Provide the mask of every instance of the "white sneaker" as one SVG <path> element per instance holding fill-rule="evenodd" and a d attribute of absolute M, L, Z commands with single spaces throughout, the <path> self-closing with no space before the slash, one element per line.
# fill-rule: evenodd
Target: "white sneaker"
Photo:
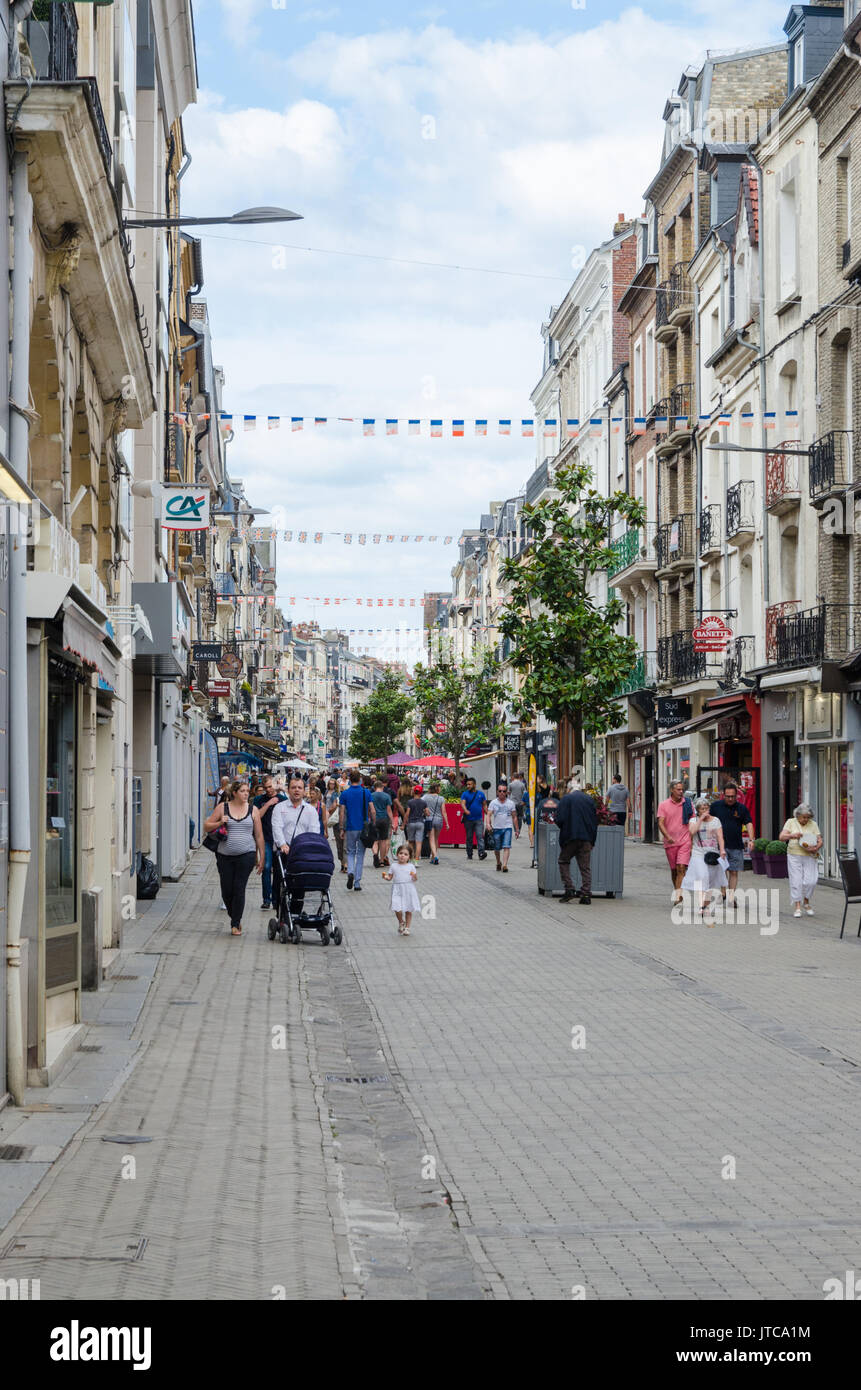
<path fill-rule="evenodd" d="M 793 913 L 793 917 L 798 918 L 802 917 L 802 913 L 800 908 L 796 908 Z"/>
<path fill-rule="evenodd" d="M 811 906 L 806 909 L 807 916 L 811 916 L 815 915 L 814 911 Z"/>

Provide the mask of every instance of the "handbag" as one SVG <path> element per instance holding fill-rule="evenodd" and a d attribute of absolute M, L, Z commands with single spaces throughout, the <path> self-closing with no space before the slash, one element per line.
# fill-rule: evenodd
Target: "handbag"
<path fill-rule="evenodd" d="M 485 831 L 484 840 L 484 847 L 486 851 L 495 851 L 495 842 L 492 830 L 489 829 Z"/>
<path fill-rule="evenodd" d="M 709 849 L 704 852 L 704 863 L 711 867 L 717 866 L 721 860 L 717 850 Z M 697 832 L 697 836 L 702 847 L 701 832 Z"/>
<path fill-rule="evenodd" d="M 365 812 L 365 820 L 360 835 L 360 841 L 365 848 L 371 848 L 377 841 L 379 836 L 375 826 L 370 821 L 367 817 L 367 791 L 365 791 L 365 800 L 364 804 Z"/>
<path fill-rule="evenodd" d="M 213 831 L 209 832 L 202 840 L 202 846 L 213 853 L 217 852 L 219 845 L 225 841 L 228 835 L 228 830 L 227 826 L 222 824 Z"/>

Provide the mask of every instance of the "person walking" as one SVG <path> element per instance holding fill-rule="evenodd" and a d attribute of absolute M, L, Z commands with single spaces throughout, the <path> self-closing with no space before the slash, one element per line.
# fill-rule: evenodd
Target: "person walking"
<path fill-rule="evenodd" d="M 428 792 L 422 798 L 428 808 L 429 816 L 427 828 L 427 833 L 429 838 L 431 863 L 435 865 L 439 865 L 438 851 L 440 834 L 444 825 L 444 799 L 441 793 L 439 781 L 431 781 Z"/>
<path fill-rule="evenodd" d="M 385 779 L 386 789 L 394 802 L 398 796 L 400 785 L 400 776 L 392 770 Z"/>
<path fill-rule="evenodd" d="M 819 875 L 818 856 L 823 844 L 822 833 L 814 818 L 811 806 L 802 802 L 795 809 L 792 817 L 787 820 L 778 838 L 787 844 L 787 870 L 794 918 L 802 917 L 802 904 L 808 916 L 813 916 L 812 898 Z"/>
<path fill-rule="evenodd" d="M 329 823 L 332 826 L 336 845 L 336 849 L 342 873 L 347 874 L 346 858 L 343 833 L 341 829 L 338 810 L 340 794 L 337 778 L 330 778 L 327 792 L 326 801 Z"/>
<path fill-rule="evenodd" d="M 227 799 L 231 782 L 230 777 L 224 776 L 220 782 L 220 788 L 214 793 L 215 799 L 214 805 L 217 806 Z"/>
<path fill-rule="evenodd" d="M 328 836 L 328 813 L 323 796 L 320 790 L 316 785 L 309 789 L 308 799 L 309 803 L 316 812 L 319 820 L 319 827 L 321 835 Z"/>
<path fill-rule="evenodd" d="M 518 769 L 509 784 L 509 795 L 515 807 L 518 829 L 522 831 L 524 818 L 524 800 L 526 793 L 526 784 L 525 775 Z"/>
<path fill-rule="evenodd" d="M 513 834 L 519 840 L 520 832 L 515 806 L 510 797 L 507 786 L 504 782 L 499 781 L 497 795 L 486 808 L 486 824 L 492 830 L 497 871 L 507 873 Z"/>
<path fill-rule="evenodd" d="M 488 856 L 484 846 L 484 813 L 486 801 L 485 793 L 476 787 L 476 778 L 469 777 L 461 797 L 462 818 L 466 836 L 466 854 L 469 861 L 473 860 L 473 845 L 477 843 L 479 860 L 483 860 Z"/>
<path fill-rule="evenodd" d="M 688 827 L 695 810 L 690 798 L 685 795 L 684 786 L 679 779 L 670 783 L 668 798 L 659 804 L 657 811 L 658 828 L 662 838 L 673 884 L 672 903 L 681 901 L 681 886 L 691 855 L 691 838 Z"/>
<path fill-rule="evenodd" d="M 726 857 L 730 863 L 727 878 L 727 886 L 723 893 L 729 906 L 732 902 L 737 885 L 739 872 L 744 870 L 744 839 L 753 837 L 753 827 L 748 809 L 738 798 L 738 789 L 736 781 L 728 780 L 725 784 L 722 798 L 712 803 L 711 813 L 720 820 L 723 831 Z"/>
<path fill-rule="evenodd" d="M 262 878 L 262 897 L 261 910 L 271 909 L 272 893 L 272 861 L 273 857 L 272 814 L 277 804 L 288 799 L 279 782 L 276 781 L 267 773 L 262 780 L 262 792 L 253 802 L 260 816 L 265 849 L 264 867 Z"/>
<path fill-rule="evenodd" d="M 407 802 L 405 810 L 405 825 L 407 840 L 411 856 L 416 862 L 419 860 L 429 818 L 428 808 L 423 798 L 421 784 L 416 784 L 413 788 L 413 793 Z"/>
<path fill-rule="evenodd" d="M 374 846 L 373 865 L 377 868 L 390 866 L 389 848 L 393 830 L 393 799 L 381 778 L 377 778 L 372 796 L 372 801 L 375 808 L 375 823 L 378 833 L 378 838 Z"/>
<path fill-rule="evenodd" d="M 208 834 L 226 825 L 227 835 L 218 846 L 216 853 L 216 863 L 220 879 L 222 900 L 230 916 L 232 936 L 241 936 L 248 878 L 255 867 L 258 874 L 262 874 L 265 861 L 265 847 L 259 811 L 249 804 L 249 785 L 236 779 L 230 786 L 228 798 L 215 808 L 204 824 L 204 831 Z"/>
<path fill-rule="evenodd" d="M 575 789 L 562 796 L 555 811 L 555 822 L 559 831 L 560 854 L 558 862 L 564 890 L 561 901 L 568 902 L 579 895 L 581 905 L 591 905 L 591 854 L 597 839 L 598 822 L 596 805 L 594 798 L 575 785 Z M 570 872 L 571 858 L 576 858 L 581 877 L 581 887 L 578 894 L 574 887 Z"/>
<path fill-rule="evenodd" d="M 615 773 L 606 797 L 606 805 L 609 813 L 612 818 L 613 823 L 625 826 L 628 815 L 632 810 L 629 790 L 622 780 L 621 774 Z"/>
<path fill-rule="evenodd" d="M 340 795 L 339 812 L 341 827 L 344 834 L 347 854 L 348 874 L 346 888 L 360 893 L 366 846 L 362 842 L 361 835 L 366 819 L 375 822 L 376 813 L 370 793 L 362 784 L 358 768 L 350 771 L 350 786 Z"/>
<path fill-rule="evenodd" d="M 399 935 L 406 936 L 410 935 L 410 927 L 413 914 L 420 911 L 421 905 L 415 885 L 417 880 L 417 868 L 410 860 L 410 852 L 406 844 L 399 846 L 396 856 L 396 861 L 389 871 L 383 871 L 383 878 L 393 883 L 391 899 L 391 909 L 396 913 Z"/>
<path fill-rule="evenodd" d="M 272 813 L 273 852 L 280 854 L 283 863 L 284 856 L 289 856 L 290 845 L 297 834 L 322 834 L 321 821 L 318 813 L 306 798 L 306 785 L 304 779 L 297 771 L 290 776 L 288 787 L 288 800 L 275 806 Z M 291 911 L 296 915 L 301 913 L 304 901 L 304 893 L 295 890 L 291 897 Z"/>
<path fill-rule="evenodd" d="M 681 885 L 683 893 L 688 891 L 697 893 L 697 912 L 702 915 L 704 924 L 710 927 L 715 927 L 714 910 L 714 896 L 726 886 L 725 866 L 728 862 L 725 856 L 723 828 L 719 819 L 714 815 L 708 797 L 699 796 L 694 803 L 694 815 L 689 819 L 688 832 L 692 843 L 691 856 Z"/>

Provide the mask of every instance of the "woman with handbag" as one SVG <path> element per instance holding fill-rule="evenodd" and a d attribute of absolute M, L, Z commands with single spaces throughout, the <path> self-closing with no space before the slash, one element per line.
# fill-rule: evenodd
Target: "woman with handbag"
<path fill-rule="evenodd" d="M 221 883 L 222 900 L 230 915 L 232 936 L 241 936 L 247 883 L 256 863 L 256 873 L 262 874 L 265 860 L 265 846 L 259 810 L 249 804 L 250 790 L 248 784 L 237 780 L 232 783 L 227 799 L 216 807 L 204 824 L 205 832 L 218 836 L 219 842 L 216 849 L 216 862 Z"/>
<path fill-rule="evenodd" d="M 802 803 L 795 808 L 793 816 L 787 820 L 778 838 L 787 844 L 787 870 L 794 918 L 802 917 L 802 905 L 809 916 L 813 916 L 812 897 L 818 878 L 818 856 L 823 844 L 821 831 L 813 817 L 812 807 L 806 803 Z"/>
<path fill-rule="evenodd" d="M 427 825 L 427 831 L 430 848 L 431 864 L 439 865 L 438 853 L 439 837 L 444 825 L 444 799 L 440 793 L 440 784 L 437 780 L 430 783 L 429 791 L 421 797 L 428 809 L 429 817 Z"/>
<path fill-rule="evenodd" d="M 691 858 L 681 885 L 682 891 L 697 892 L 697 912 L 702 915 L 704 924 L 710 927 L 715 926 L 714 911 L 714 897 L 726 884 L 727 880 L 725 871 L 728 864 L 724 850 L 723 828 L 720 820 L 711 814 L 711 803 L 708 797 L 698 797 L 694 804 L 694 815 L 690 818 L 688 827 L 691 838 Z"/>

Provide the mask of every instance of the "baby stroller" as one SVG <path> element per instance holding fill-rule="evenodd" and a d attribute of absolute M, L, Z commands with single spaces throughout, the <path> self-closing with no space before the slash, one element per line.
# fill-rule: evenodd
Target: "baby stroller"
<path fill-rule="evenodd" d="M 327 840 L 321 834 L 307 833 L 295 836 L 286 855 L 275 853 L 272 858 L 278 916 L 268 921 L 268 937 L 271 942 L 278 936 L 284 945 L 288 940 L 297 944 L 302 940 L 302 930 L 315 930 L 319 932 L 322 946 L 329 946 L 330 939 L 338 946 L 342 941 L 341 927 L 333 922 L 333 912 L 329 891 L 335 860 Z M 309 896 L 317 903 L 309 910 L 306 900 Z"/>

